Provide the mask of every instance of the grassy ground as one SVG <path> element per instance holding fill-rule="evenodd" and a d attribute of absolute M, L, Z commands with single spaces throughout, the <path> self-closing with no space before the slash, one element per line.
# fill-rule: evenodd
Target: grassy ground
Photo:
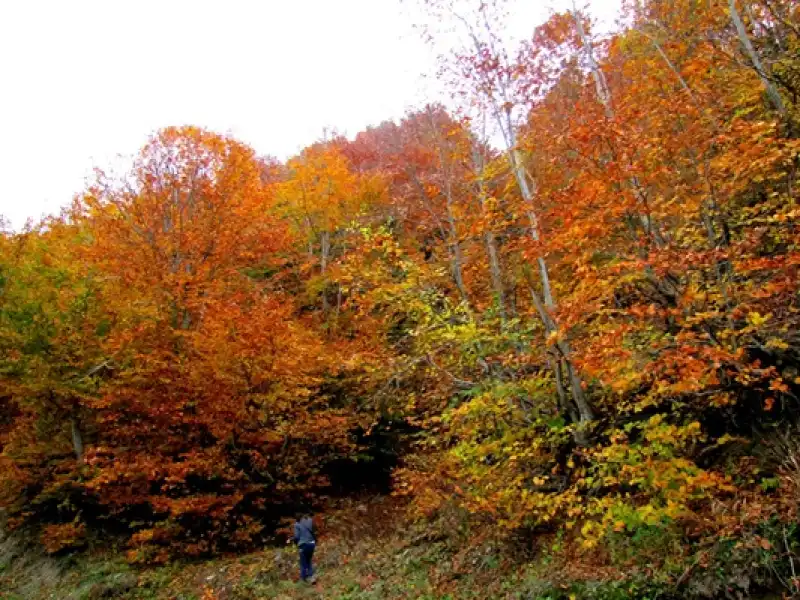
<path fill-rule="evenodd" d="M 135 570 L 122 560 L 98 555 L 70 560 L 39 559 L 23 568 L 10 566 L 0 577 L 0 597 L 4 600 L 42 600 L 46 599 L 91 600 L 103 598 L 124 598 L 134 600 L 239 600 L 320 598 L 344 600 L 372 600 L 398 598 L 438 599 L 507 597 L 512 598 L 535 598 L 540 597 L 514 594 L 510 588 L 513 582 L 507 579 L 493 583 L 489 574 L 494 567 L 492 562 L 477 566 L 473 575 L 452 573 L 452 555 L 442 543 L 408 546 L 397 537 L 382 537 L 349 545 L 341 538 L 321 543 L 316 563 L 319 580 L 313 585 L 296 582 L 295 554 L 292 550 L 270 548 L 258 553 L 189 564 L 176 563 L 166 566 Z"/>
<path fill-rule="evenodd" d="M 251 554 L 190 563 L 173 563 L 165 566 L 136 568 L 127 564 L 120 553 L 100 552 L 56 558 L 25 549 L 18 539 L 0 540 L 0 600 L 94 600 L 105 598 L 140 600 L 242 600 L 320 598 L 343 600 L 367 600 L 411 598 L 444 600 L 448 598 L 540 598 L 531 587 L 536 577 L 525 569 L 512 573 L 491 552 L 462 557 L 443 541 L 424 540 L 396 524 L 403 509 L 390 499 L 379 498 L 365 503 L 351 503 L 325 516 L 319 528 L 322 533 L 315 560 L 318 578 L 314 586 L 297 582 L 297 555 L 293 547 L 270 547 Z M 524 580 L 530 580 L 525 591 Z"/>
<path fill-rule="evenodd" d="M 582 561 L 580 565 L 548 552 L 545 540 L 525 564 L 513 561 L 508 550 L 499 550 L 489 542 L 462 550 L 397 525 L 403 509 L 390 499 L 380 498 L 361 504 L 352 502 L 325 516 L 320 526 L 322 534 L 315 560 L 319 580 L 313 586 L 297 582 L 297 555 L 293 547 L 271 547 L 246 555 L 189 563 L 176 562 L 165 566 L 136 568 L 127 564 L 120 553 L 104 551 L 53 559 L 24 548 L 18 539 L 0 539 L 0 600 L 95 600 L 112 598 L 134 600 L 249 600 L 272 599 L 392 600 L 401 598 L 431 600 L 481 599 L 554 600 L 658 600 L 683 597 L 673 591 L 655 588 L 646 580 L 633 581 L 620 573 Z"/>

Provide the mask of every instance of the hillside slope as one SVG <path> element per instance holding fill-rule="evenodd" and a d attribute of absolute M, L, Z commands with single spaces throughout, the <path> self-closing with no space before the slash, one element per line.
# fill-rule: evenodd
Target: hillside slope
<path fill-rule="evenodd" d="M 558 536 L 542 536 L 534 549 L 511 548 L 488 540 L 481 544 L 457 546 L 457 535 L 449 538 L 411 527 L 404 520 L 404 505 L 393 498 L 377 497 L 360 502 L 348 501 L 320 518 L 323 535 L 316 558 L 318 581 L 313 585 L 297 582 L 296 553 L 292 547 L 268 547 L 259 552 L 204 561 L 180 562 L 137 569 L 126 563 L 122 552 L 102 551 L 53 559 L 29 549 L 17 538 L 5 537 L 0 542 L 0 600 L 94 600 L 105 598 L 136 600 L 284 600 L 310 598 L 337 600 L 425 599 L 438 600 L 501 598 L 527 600 L 601 600 L 691 598 L 753 598 L 773 600 L 790 596 L 761 587 L 743 572 L 728 581 L 728 587 L 715 583 L 715 576 L 725 565 L 713 564 L 687 570 L 673 581 L 632 568 L 628 571 L 601 566 L 605 558 L 601 552 L 575 561 L 559 551 Z"/>

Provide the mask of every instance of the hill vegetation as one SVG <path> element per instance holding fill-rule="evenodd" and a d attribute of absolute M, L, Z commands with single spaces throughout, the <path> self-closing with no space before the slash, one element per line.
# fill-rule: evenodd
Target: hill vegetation
<path fill-rule="evenodd" d="M 361 521 L 391 526 L 377 546 L 368 528 L 361 539 L 339 542 L 360 557 L 356 572 L 333 560 L 354 583 L 328 598 L 483 597 L 731 598 L 762 592 L 793 595 L 800 585 L 798 394 L 800 390 L 800 212 L 797 182 L 800 145 L 800 6 L 787 0 L 648 0 L 625 6 L 625 27 L 605 40 L 593 37 L 591 21 L 579 8 L 550 17 L 514 52 L 503 50 L 499 4 L 426 1 L 430 17 L 457 22 L 470 43 L 447 60 L 443 72 L 463 110 L 432 104 L 348 138 L 337 136 L 318 142 L 282 164 L 234 139 L 195 127 L 168 128 L 154 134 L 125 174 L 100 173 L 63 214 L 0 237 L 0 499 L 10 532 L 35 538 L 54 561 L 113 545 L 133 568 L 170 569 L 174 561 L 231 560 L 281 540 L 281 528 L 299 506 L 333 516 L 347 497 L 391 507 Z M 424 585 L 388 589 L 391 581 L 407 582 L 406 559 L 426 564 Z M 204 597 L 278 597 L 278 588 L 238 596 L 208 581 Z M 502 148 L 489 143 L 490 128 L 502 138 Z"/>

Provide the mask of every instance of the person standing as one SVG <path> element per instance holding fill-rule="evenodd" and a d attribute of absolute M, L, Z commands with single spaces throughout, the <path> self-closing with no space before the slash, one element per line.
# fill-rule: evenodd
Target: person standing
<path fill-rule="evenodd" d="M 312 518 L 310 514 L 305 513 L 298 516 L 294 524 L 294 532 L 293 541 L 297 546 L 299 551 L 300 567 L 300 579 L 303 581 L 313 580 L 313 572 L 312 561 L 316 543 L 316 537 Z"/>

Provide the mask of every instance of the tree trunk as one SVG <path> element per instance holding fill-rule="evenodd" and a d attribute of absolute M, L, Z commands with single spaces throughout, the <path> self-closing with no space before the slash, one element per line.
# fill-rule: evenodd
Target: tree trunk
<path fill-rule="evenodd" d="M 70 419 L 71 436 L 74 453 L 78 462 L 83 462 L 84 450 L 83 438 L 77 418 L 73 416 Z"/>
<path fill-rule="evenodd" d="M 525 172 L 520 159 L 518 151 L 512 147 L 508 152 L 509 158 L 513 172 L 522 196 L 528 206 L 527 214 L 529 222 L 529 231 L 531 239 L 537 243 L 540 241 L 538 218 L 533 207 L 533 194 L 527 180 Z M 537 257 L 543 296 L 545 305 L 550 309 L 555 308 L 555 302 L 550 282 L 548 268 L 546 262 L 542 256 Z M 510 117 L 507 116 L 508 120 L 507 127 L 511 127 Z M 516 146 L 515 139 L 512 131 L 511 138 Z"/>
<path fill-rule="evenodd" d="M 582 14 L 577 8 L 575 0 L 573 0 L 573 6 L 572 15 L 575 21 L 577 30 L 581 43 L 595 86 L 597 97 L 603 106 L 606 117 L 610 120 L 614 117 L 611 94 L 607 81 L 594 56 L 593 47 L 583 25 Z M 667 244 L 655 225 L 647 207 L 647 197 L 637 177 L 633 175 L 628 182 L 638 200 L 645 208 L 645 212 L 638 215 L 639 220 L 649 240 L 653 241 L 657 247 L 662 247 Z"/>
<path fill-rule="evenodd" d="M 445 195 L 447 212 L 447 230 L 443 226 L 440 218 L 436 214 L 424 187 L 415 172 L 409 168 L 405 170 L 420 195 L 421 199 L 428 209 L 429 213 L 437 220 L 439 229 L 443 237 L 447 239 L 448 256 L 450 265 L 450 271 L 462 300 L 468 304 L 468 298 L 463 278 L 463 262 L 457 232 L 457 224 L 452 211 L 452 193 L 447 175 L 443 175 L 446 183 Z M 440 160 L 443 160 L 440 151 Z"/>
<path fill-rule="evenodd" d="M 571 349 L 568 342 L 564 340 L 558 340 L 555 345 L 562 357 L 570 383 L 573 400 L 578 413 L 578 424 L 584 425 L 594 420 L 594 413 L 584 393 L 581 379 L 570 359 Z M 533 288 L 529 286 L 532 301 L 540 315 L 548 335 L 558 332 L 557 324 L 547 312 L 547 309 Z M 583 434 L 576 433 L 576 442 L 584 444 Z"/>
<path fill-rule="evenodd" d="M 484 235 L 492 285 L 498 304 L 498 310 L 502 321 L 505 321 L 507 317 L 506 313 L 504 285 L 503 285 L 501 268 L 494 233 L 490 231 L 486 231 Z"/>
<path fill-rule="evenodd" d="M 560 351 L 564 356 L 565 365 L 570 381 L 572 395 L 578 410 L 580 423 L 585 424 L 594 420 L 594 414 L 592 409 L 586 398 L 581 379 L 568 356 L 571 350 L 567 341 L 561 341 L 556 344 Z"/>
<path fill-rule="evenodd" d="M 577 8 L 575 0 L 572 1 L 573 9 L 572 13 L 575 20 L 578 32 L 595 86 L 597 96 L 603 105 L 608 118 L 613 118 L 613 110 L 611 106 L 611 97 L 609 88 L 604 74 L 601 70 L 594 56 L 593 49 L 583 25 L 582 14 Z"/>
<path fill-rule="evenodd" d="M 534 242 L 538 242 L 540 238 L 538 223 L 533 200 L 534 196 L 526 178 L 525 170 L 521 162 L 517 148 L 516 137 L 509 108 L 505 108 L 511 105 L 508 90 L 508 85 L 498 77 L 496 84 L 503 103 L 503 108 L 496 97 L 490 96 L 489 100 L 497 123 L 502 133 L 506 147 L 506 153 L 521 194 L 526 205 L 530 228 L 529 233 Z M 541 256 L 537 258 L 541 281 L 542 291 L 546 306 L 550 308 L 554 307 L 554 301 L 546 261 Z M 474 31 L 470 30 L 470 35 L 478 55 L 482 54 L 483 48 Z"/>
<path fill-rule="evenodd" d="M 735 27 L 739 41 L 752 64 L 765 88 L 767 95 L 774 107 L 782 117 L 786 118 L 786 109 L 782 99 L 777 89 L 771 80 L 750 40 L 743 22 L 737 9 L 735 0 L 729 0 L 728 4 L 730 12 L 731 19 Z"/>
<path fill-rule="evenodd" d="M 446 183 L 446 195 L 447 217 L 449 232 L 451 252 L 451 269 L 454 280 L 461 297 L 464 302 L 468 303 L 468 298 L 463 278 L 463 262 L 460 243 L 458 237 L 457 224 L 452 209 L 452 196 L 449 183 Z"/>
<path fill-rule="evenodd" d="M 305 215 L 304 221 L 307 229 L 308 235 L 308 245 L 307 249 L 309 261 L 313 261 L 314 257 L 314 241 L 315 233 L 314 228 L 309 217 Z"/>
<path fill-rule="evenodd" d="M 574 405 L 568 401 L 563 380 L 563 369 L 562 367 L 563 359 L 557 356 L 554 356 L 547 361 L 554 374 L 557 395 L 559 402 L 559 410 L 568 416 L 572 422 L 578 422 L 579 416 L 576 411 Z"/>
<path fill-rule="evenodd" d="M 537 244 L 540 240 L 539 225 L 534 203 L 534 194 L 527 180 L 527 176 L 518 152 L 515 132 L 511 116 L 511 108 L 512 104 L 509 93 L 509 83 L 498 76 L 496 80 L 484 82 L 497 89 L 499 98 L 493 94 L 488 96 L 492 111 L 503 136 L 508 160 L 523 199 L 527 207 L 531 239 Z M 543 256 L 538 256 L 537 261 L 540 275 L 544 305 L 540 300 L 536 291 L 529 282 L 528 286 L 534 303 L 547 332 L 557 331 L 557 326 L 547 311 L 556 307 L 549 276 L 547 264 Z M 561 341 L 559 347 L 573 384 L 573 393 L 581 424 L 593 420 L 593 414 L 586 400 L 581 386 L 573 382 L 581 383 L 579 377 L 572 367 L 569 356 L 569 347 Z M 455 11 L 453 15 L 465 23 L 478 56 L 483 55 L 484 48 L 474 31 Z M 586 442 L 584 427 L 578 427 L 575 433 L 575 441 L 582 444 Z"/>
<path fill-rule="evenodd" d="M 502 321 L 505 322 L 507 317 L 506 312 L 506 302 L 504 286 L 502 276 L 502 270 L 498 253 L 495 234 L 489 227 L 484 231 L 484 238 L 492 285 L 498 304 L 498 310 Z M 473 148 L 473 160 L 474 166 L 478 174 L 477 190 L 479 203 L 482 215 L 485 220 L 488 215 L 486 204 L 486 196 L 483 175 L 483 162 L 477 149 Z"/>
<path fill-rule="evenodd" d="M 453 278 L 462 299 L 465 303 L 469 304 L 467 292 L 463 277 L 463 261 L 456 219 L 454 213 L 454 197 L 452 187 L 450 164 L 444 152 L 445 141 L 440 134 L 429 108 L 427 115 L 431 133 L 437 146 L 437 150 L 444 187 L 446 206 L 446 214 L 449 230 L 451 262 L 451 270 Z"/>
<path fill-rule="evenodd" d="M 320 267 L 320 271 L 323 278 L 322 301 L 323 307 L 323 311 L 326 315 L 329 310 L 325 277 L 329 260 L 330 248 L 330 233 L 328 230 L 324 230 L 321 234 L 321 244 Z"/>

